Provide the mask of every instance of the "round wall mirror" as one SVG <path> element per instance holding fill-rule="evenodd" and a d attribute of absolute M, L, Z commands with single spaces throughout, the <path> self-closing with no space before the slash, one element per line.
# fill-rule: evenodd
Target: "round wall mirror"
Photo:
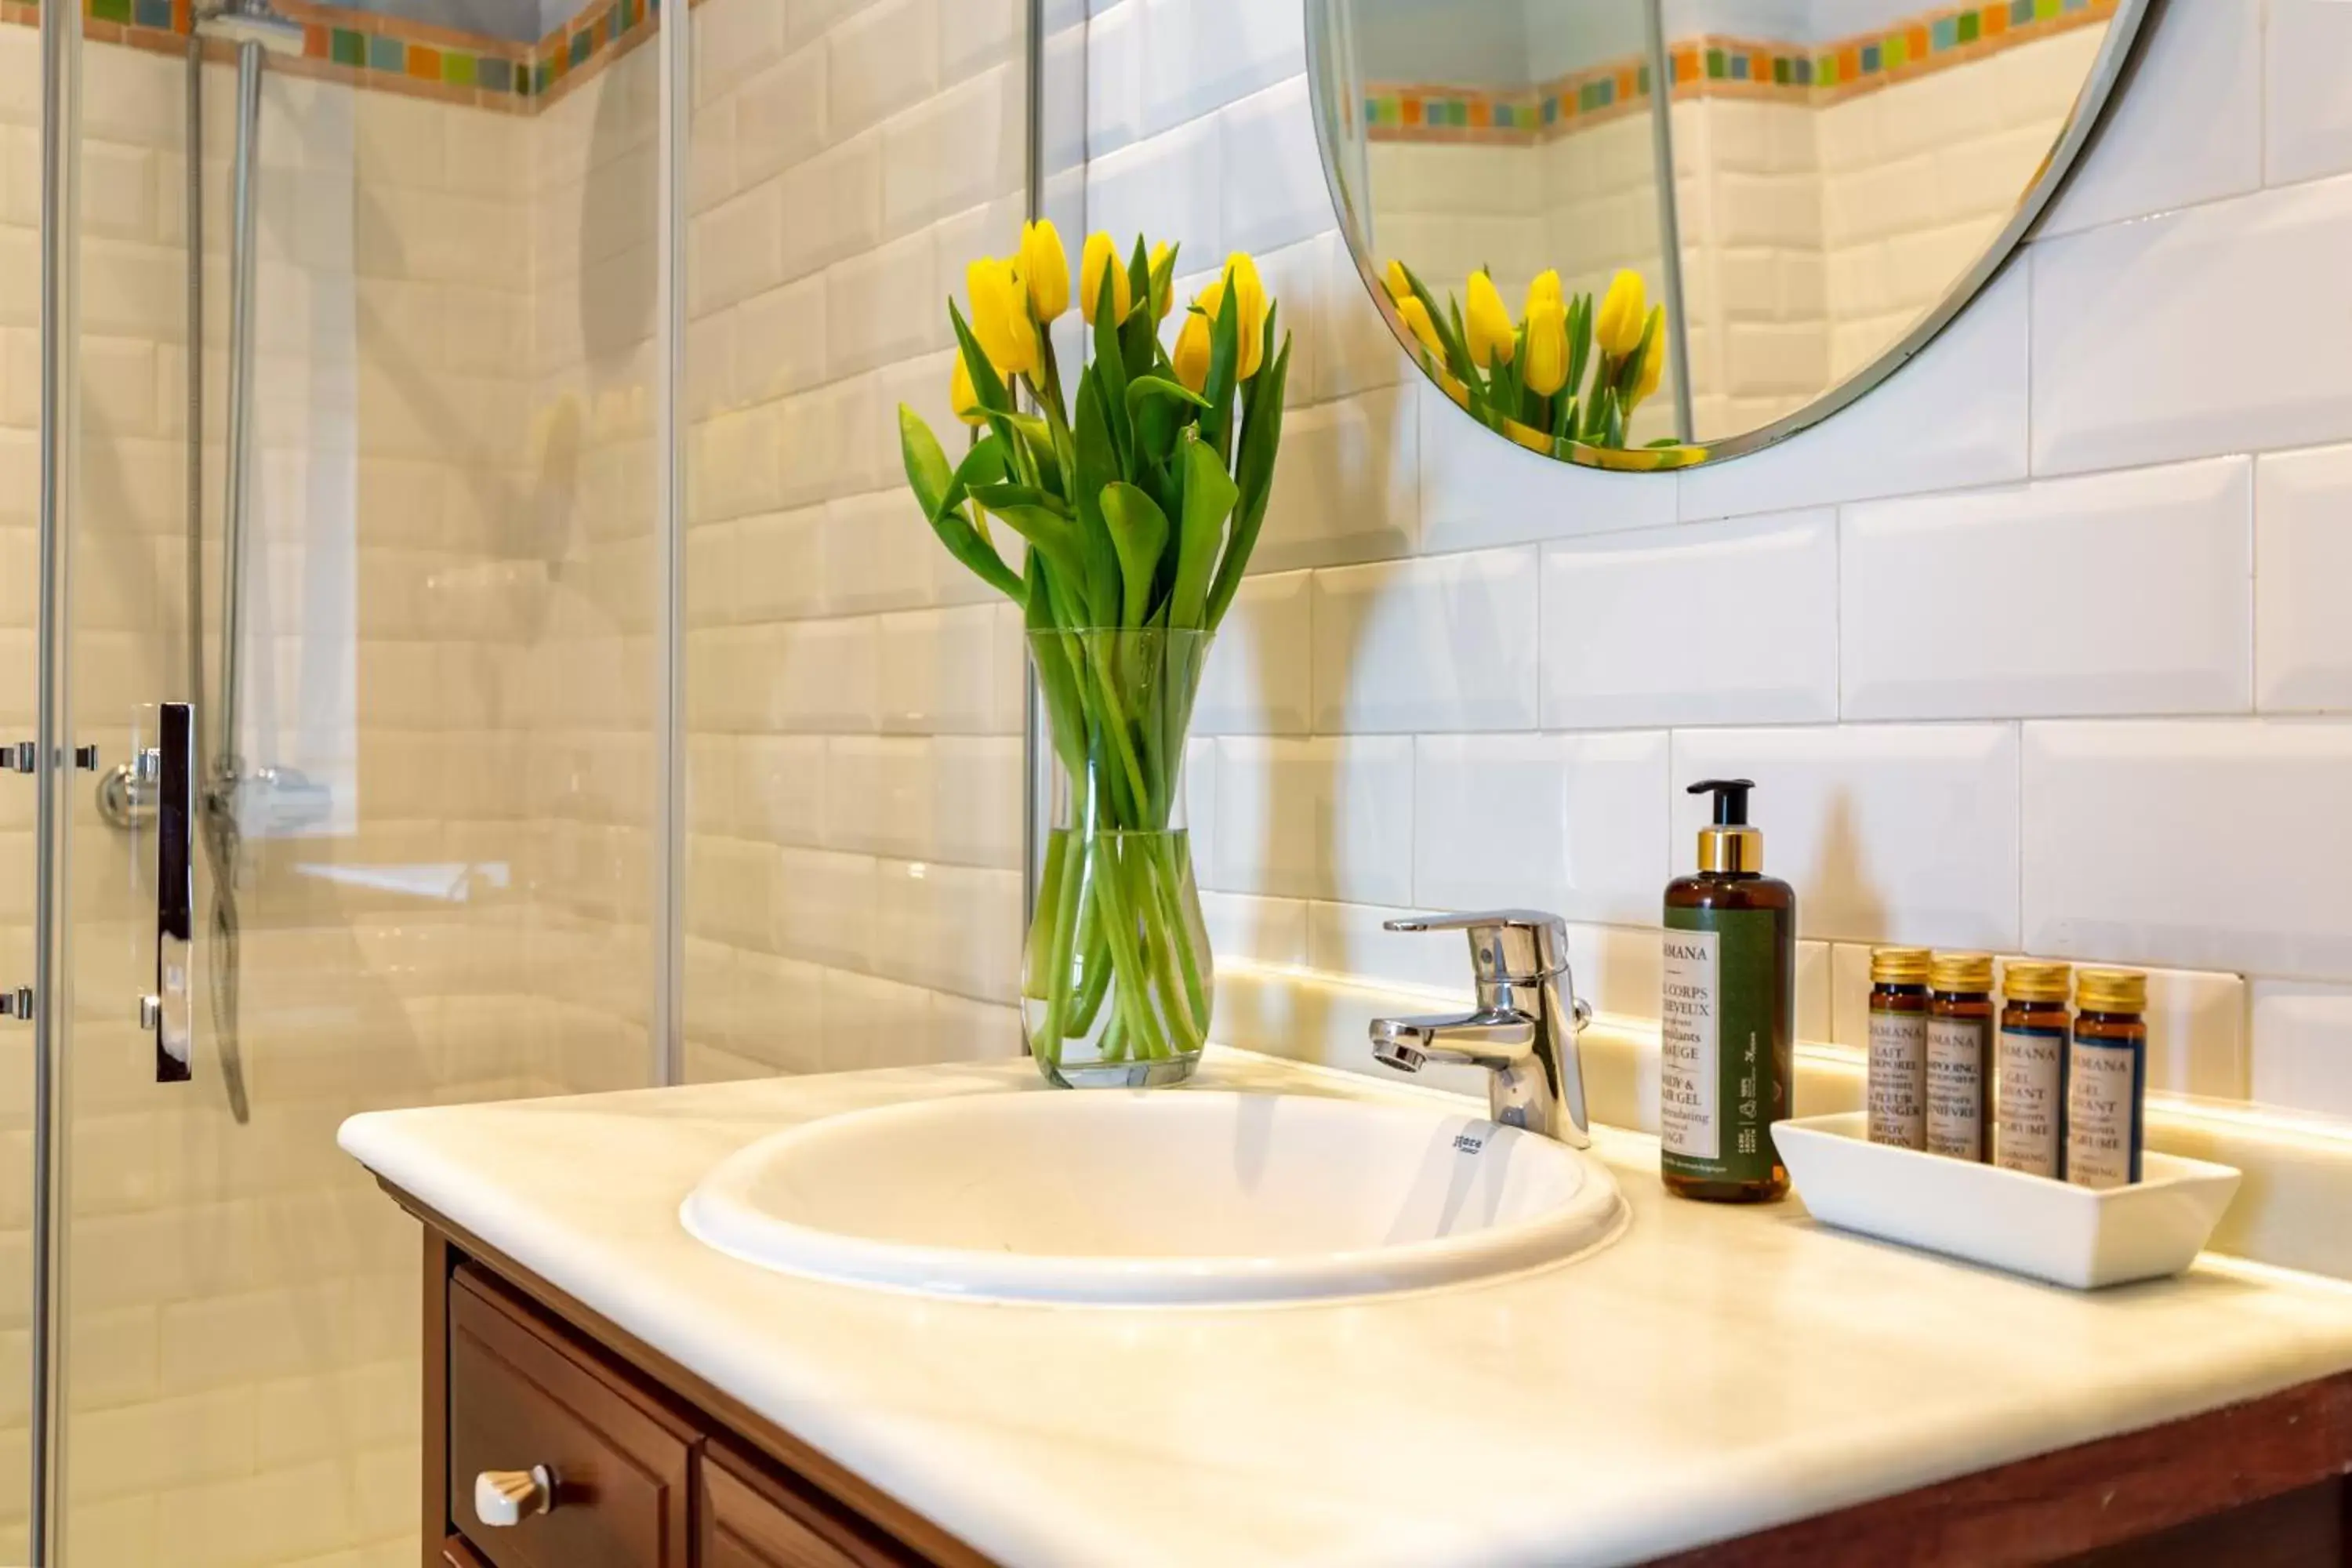
<path fill-rule="evenodd" d="M 1307 0 L 1309 59 L 1319 140 L 1339 219 L 1367 286 L 1407 350 L 1459 405 L 1510 440 L 1569 461 L 1627 469 L 1681 468 L 1754 451 L 1825 417 L 1880 383 L 1945 326 L 1993 276 L 2057 190 L 2121 74 L 2149 0 L 2000 0 L 1924 9 L 1916 0 Z"/>

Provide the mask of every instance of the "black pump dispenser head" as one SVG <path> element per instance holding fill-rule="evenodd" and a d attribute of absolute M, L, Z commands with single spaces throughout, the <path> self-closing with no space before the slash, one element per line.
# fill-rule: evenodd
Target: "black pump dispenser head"
<path fill-rule="evenodd" d="M 1747 779 L 1701 781 L 1688 787 L 1687 794 L 1713 795 L 1713 825 L 1701 830 L 1698 836 L 1698 859 L 1701 872 L 1752 876 L 1762 871 L 1762 834 L 1748 824 L 1748 797 L 1755 783 Z"/>
<path fill-rule="evenodd" d="M 1692 795 L 1712 794 L 1714 797 L 1713 823 L 1718 826 L 1745 826 L 1748 825 L 1748 795 L 1755 786 L 1750 779 L 1701 781 L 1689 786 L 1687 792 Z"/>

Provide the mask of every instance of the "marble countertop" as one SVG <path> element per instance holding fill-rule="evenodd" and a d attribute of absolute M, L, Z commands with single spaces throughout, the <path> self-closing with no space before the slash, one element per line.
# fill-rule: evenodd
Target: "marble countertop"
<path fill-rule="evenodd" d="M 1612 1563 L 1697 1545 L 2254 1396 L 2352 1367 L 2352 1287 L 2211 1257 L 2180 1279 L 2086 1296 L 1909 1252 L 1820 1227 L 1794 1203 L 1748 1210 L 1669 1200 L 1656 1180 L 1656 1140 L 1602 1128 L 1595 1139 L 1633 1211 L 1621 1241 L 1571 1266 L 1486 1285 L 1401 1298 L 1266 1309 L 1080 1309 L 961 1302 L 877 1292 L 773 1274 L 702 1247 L 677 1222 L 678 1204 L 714 1162 L 764 1134 L 821 1116 L 919 1098 L 1032 1089 L 1034 1070 L 1018 1060 L 380 1113 L 346 1123 L 341 1145 L 375 1173 L 983 1552 L 1010 1565 Z M 1207 1086 L 1397 1099 L 1428 1092 L 1234 1052 L 1215 1052 L 1201 1076 Z"/>

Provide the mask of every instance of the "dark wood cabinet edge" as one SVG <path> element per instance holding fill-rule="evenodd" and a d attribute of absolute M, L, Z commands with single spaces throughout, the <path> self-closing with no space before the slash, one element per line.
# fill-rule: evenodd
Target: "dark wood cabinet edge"
<path fill-rule="evenodd" d="M 441 1568 L 445 1563 L 458 1568 L 477 1568 L 470 1549 L 457 1543 L 467 1556 L 436 1543 L 454 1542 L 453 1521 L 448 1518 L 446 1477 L 449 1466 L 449 1403 L 448 1290 L 457 1259 L 444 1234 L 427 1224 L 422 1231 L 422 1341 L 423 1410 L 420 1534 L 424 1568 Z"/>
<path fill-rule="evenodd" d="M 470 1261 L 512 1298 L 591 1342 L 642 1384 L 667 1390 L 723 1427 L 724 1445 L 737 1469 L 796 1500 L 795 1513 L 807 1520 L 814 1513 L 835 1529 L 879 1539 L 933 1568 L 994 1568 L 991 1560 L 943 1529 L 523 1267 L 381 1176 L 378 1185 L 424 1226 L 425 1233 L 425 1373 L 427 1409 L 442 1413 L 425 1425 L 425 1542 L 442 1542 L 457 1534 L 435 1484 L 447 1472 L 447 1297 L 458 1262 Z"/>
<path fill-rule="evenodd" d="M 2342 1488 L 2347 1541 L 2352 1537 L 2352 1379 L 2348 1372 L 2254 1399 L 2028 1458 L 1654 1561 L 1648 1568 L 1810 1568 L 1826 1562 L 1967 1565 L 2061 1563 L 2323 1485 Z"/>
<path fill-rule="evenodd" d="M 428 1545 L 425 1559 L 426 1568 L 491 1568 L 491 1564 L 472 1545 L 460 1536 L 449 1534 L 442 1537 L 426 1536 L 428 1542 L 438 1540 L 442 1542 L 437 1548 Z"/>

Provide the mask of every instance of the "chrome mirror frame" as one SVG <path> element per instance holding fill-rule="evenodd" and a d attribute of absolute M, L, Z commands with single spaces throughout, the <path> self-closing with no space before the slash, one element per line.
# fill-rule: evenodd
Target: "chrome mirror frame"
<path fill-rule="evenodd" d="M 1711 442 L 1623 450 L 1573 442 L 1528 449 L 1574 465 L 1623 471 L 1673 470 L 1729 460 L 1762 450 L 1824 421 L 1879 386 L 1950 324 L 2017 255 L 2073 174 L 2135 63 L 2139 45 L 2154 31 L 2145 25 L 2166 0 L 2119 0 L 2106 36 L 2071 113 L 2039 174 L 1981 256 L 1916 322 L 1880 354 L 1802 408 L 1760 427 Z M 1342 163 L 1351 150 L 1345 130 L 1360 117 L 1351 113 L 1335 126 L 1334 106 L 1359 104 L 1362 95 L 1350 79 L 1349 62 L 1335 46 L 1347 26 L 1346 0 L 1306 0 L 1307 59 L 1311 107 L 1324 174 L 1339 227 L 1360 279 L 1402 348 L 1420 364 L 1419 346 L 1387 295 L 1376 259 L 1364 254 L 1357 240 L 1364 231 Z M 1528 445 L 1497 428 L 1496 438 Z"/>

